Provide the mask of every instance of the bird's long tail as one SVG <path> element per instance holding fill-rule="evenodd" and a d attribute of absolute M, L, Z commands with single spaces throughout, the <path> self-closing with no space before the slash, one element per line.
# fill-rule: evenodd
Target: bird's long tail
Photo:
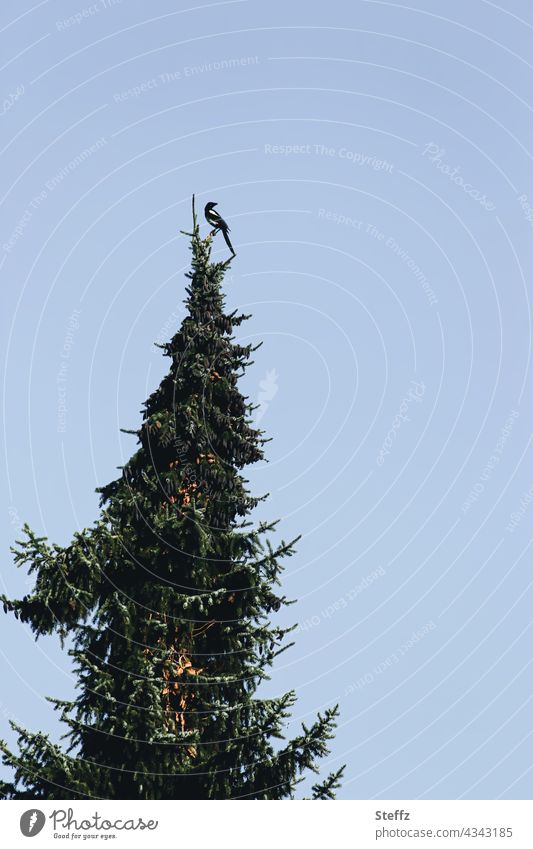
<path fill-rule="evenodd" d="M 234 256 L 236 256 L 236 254 L 232 245 L 229 237 L 228 232 L 225 228 L 222 228 L 222 233 L 228 247 Z"/>

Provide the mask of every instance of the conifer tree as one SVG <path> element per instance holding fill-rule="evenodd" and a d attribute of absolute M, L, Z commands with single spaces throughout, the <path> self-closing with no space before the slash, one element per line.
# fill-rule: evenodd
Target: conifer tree
<path fill-rule="evenodd" d="M 19 601 L 2 597 L 4 607 L 39 635 L 57 633 L 62 641 L 70 636 L 78 694 L 70 701 L 50 699 L 66 727 L 66 744 L 57 746 L 46 734 L 11 724 L 18 735 L 18 754 L 0 742 L 4 763 L 13 770 L 13 779 L 0 784 L 2 795 L 15 799 L 230 799 L 292 799 L 298 783 L 325 754 L 336 723 L 337 707 L 332 707 L 287 743 L 282 735 L 296 697 L 293 691 L 276 698 L 262 698 L 256 692 L 291 629 L 272 626 L 268 616 L 289 602 L 278 590 L 282 559 L 292 553 L 295 541 L 272 544 L 269 536 L 277 523 L 251 523 L 249 514 L 263 498 L 252 496 L 240 471 L 263 457 L 264 433 L 252 427 L 253 406 L 239 393 L 238 382 L 254 348 L 236 343 L 232 332 L 249 316 L 225 313 L 221 282 L 230 262 L 211 262 L 211 238 L 201 239 L 193 200 L 192 269 L 188 274 L 186 318 L 170 342 L 160 346 L 170 361 L 169 372 L 144 404 L 141 427 L 133 432 L 139 446 L 115 480 L 100 489 L 101 513 L 94 525 L 74 534 L 68 547 L 51 544 L 24 525 L 24 537 L 13 549 L 16 563 L 35 575 L 34 589 Z M 342 769 L 312 787 L 313 799 L 333 798 L 341 776 Z"/>

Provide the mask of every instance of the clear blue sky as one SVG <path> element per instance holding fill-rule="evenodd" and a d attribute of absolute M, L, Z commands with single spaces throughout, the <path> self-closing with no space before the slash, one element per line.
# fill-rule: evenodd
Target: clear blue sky
<path fill-rule="evenodd" d="M 28 589 L 7 551 L 23 521 L 61 545 L 98 517 L 96 486 L 109 482 L 135 446 L 118 428 L 139 426 L 141 404 L 163 376 L 168 363 L 151 343 L 168 339 L 180 323 L 189 250 L 178 230 L 190 226 L 190 198 L 219 201 L 238 253 L 227 282 L 228 307 L 252 312 L 241 338 L 264 342 L 241 387 L 260 404 L 261 426 L 269 432 L 268 463 L 249 471 L 254 491 L 272 493 L 263 514 L 280 518 L 284 538 L 304 534 L 285 574 L 284 593 L 300 600 L 282 618 L 303 623 L 294 647 L 280 658 L 266 692 L 298 691 L 297 723 L 337 700 L 343 713 L 330 764 L 348 763 L 341 798 L 530 798 L 533 788 L 531 720 L 531 523 L 533 516 L 530 283 L 533 263 L 532 76 L 533 13 L 527 0 L 413 3 L 362 0 L 322 3 L 246 0 L 177 4 L 170 2 L 25 0 L 1 4 L 0 239 L 4 481 L 1 520 L 3 590 L 16 597 Z M 59 726 L 45 695 L 67 697 L 74 691 L 70 663 L 53 638 L 34 642 L 28 629 L 3 616 L 0 718 L 8 740 L 7 718 L 58 736 Z M 227 252 L 219 237 L 216 257 Z"/>

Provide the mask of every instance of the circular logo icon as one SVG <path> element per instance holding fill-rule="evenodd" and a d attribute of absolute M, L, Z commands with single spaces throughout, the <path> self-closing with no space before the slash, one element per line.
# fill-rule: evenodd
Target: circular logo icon
<path fill-rule="evenodd" d="M 37 809 L 30 809 L 23 813 L 20 819 L 20 829 L 23 835 L 27 837 L 32 837 L 38 834 L 44 827 L 46 820 L 45 814 L 41 811 Z"/>

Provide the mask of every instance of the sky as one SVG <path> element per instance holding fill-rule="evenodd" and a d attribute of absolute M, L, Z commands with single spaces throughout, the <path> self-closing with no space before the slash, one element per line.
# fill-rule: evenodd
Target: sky
<path fill-rule="evenodd" d="M 285 539 L 303 535 L 284 573 L 283 593 L 299 601 L 278 616 L 279 624 L 298 622 L 294 646 L 280 657 L 262 693 L 277 695 L 294 688 L 299 696 L 288 733 L 338 701 L 340 722 L 324 770 L 346 765 L 341 799 L 526 799 L 533 793 L 531 714 L 531 527 L 533 496 L 531 457 L 531 283 L 533 269 L 532 70 L 533 10 L 528 2 L 333 0 L 326 4 L 249 0 L 221 2 L 19 0 L 0 7 L 0 241 L 3 446 L 1 591 L 18 598 L 32 586 L 8 551 L 25 523 L 61 546 L 99 517 L 96 487 L 108 483 L 135 449 L 135 440 L 118 429 L 139 427 L 141 405 L 163 377 L 169 363 L 153 343 L 168 341 L 182 321 L 189 247 L 180 230 L 190 228 L 193 192 L 199 208 L 212 199 L 229 223 L 237 256 L 225 281 L 228 308 L 252 313 L 237 338 L 262 345 L 241 384 L 269 438 L 267 459 L 246 473 L 255 494 L 271 493 L 262 510 Z M 13 742 L 8 719 L 58 738 L 62 730 L 46 696 L 67 698 L 75 692 L 70 659 L 52 636 L 35 642 L 29 629 L 6 615 L 0 619 L 0 735 Z M 228 249 L 218 236 L 212 256 L 224 259 Z"/>

